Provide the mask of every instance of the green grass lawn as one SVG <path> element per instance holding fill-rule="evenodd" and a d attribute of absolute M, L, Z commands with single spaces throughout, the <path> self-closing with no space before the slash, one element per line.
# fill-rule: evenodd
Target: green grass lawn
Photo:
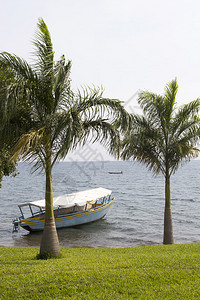
<path fill-rule="evenodd" d="M 130 248 L 108 249 L 81 248 L 61 249 L 62 257 L 58 259 L 41 260 L 37 260 L 36 256 L 39 251 L 39 248 L 20 248 L 0 247 L 0 299 L 149 299 L 200 299 L 200 244 L 187 244 L 189 245 L 150 246 Z"/>

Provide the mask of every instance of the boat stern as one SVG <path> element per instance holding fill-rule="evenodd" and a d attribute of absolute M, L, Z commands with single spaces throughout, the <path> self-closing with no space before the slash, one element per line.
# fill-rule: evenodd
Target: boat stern
<path fill-rule="evenodd" d="M 21 219 L 19 218 L 15 218 L 15 220 L 14 218 L 12 222 L 13 226 L 13 232 L 19 232 L 20 228 L 20 223 Z"/>

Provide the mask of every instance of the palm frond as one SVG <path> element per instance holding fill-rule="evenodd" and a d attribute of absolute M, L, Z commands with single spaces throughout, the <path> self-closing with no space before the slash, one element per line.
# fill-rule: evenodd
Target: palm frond
<path fill-rule="evenodd" d="M 63 159 L 67 154 L 70 149 L 75 149 L 77 146 L 78 141 L 81 139 L 84 133 L 84 129 L 82 123 L 82 121 L 79 114 L 79 111 L 75 110 L 68 110 L 70 111 L 65 111 L 55 114 L 55 121 L 53 125 L 51 126 L 52 132 L 52 145 L 51 145 L 53 153 L 54 158 L 52 164 L 52 165 L 59 159 Z"/>
<path fill-rule="evenodd" d="M 115 126 L 106 120 L 99 118 L 101 119 L 92 120 L 88 122 L 84 122 L 83 125 L 84 129 L 86 133 L 83 137 L 82 140 L 83 145 L 88 141 L 94 143 L 98 141 L 108 149 L 108 152 L 118 158 L 121 144 L 119 132 Z"/>
<path fill-rule="evenodd" d="M 139 93 L 138 102 L 142 109 L 145 116 L 146 116 L 153 121 L 154 121 L 155 125 L 164 127 L 165 119 L 164 121 L 163 113 L 165 106 L 164 100 L 162 96 L 160 95 L 156 95 L 156 94 L 145 91 L 143 91 Z"/>
<path fill-rule="evenodd" d="M 172 114 L 175 108 L 176 108 L 176 104 L 175 99 L 176 101 L 176 95 L 178 91 L 178 86 L 176 78 L 167 84 L 165 88 L 164 101 L 165 106 L 164 113 L 165 118 L 166 122 L 166 124 L 169 124 L 172 118 Z"/>
<path fill-rule="evenodd" d="M 137 160 L 142 163 L 146 164 L 149 169 L 154 171 L 155 174 L 158 174 L 160 172 L 164 173 L 164 158 L 163 154 L 164 150 L 164 146 L 161 142 L 162 139 L 160 135 L 161 135 L 160 131 L 152 126 L 152 120 L 147 119 L 138 115 L 134 115 L 133 120 L 132 126 L 132 130 L 127 133 L 122 143 L 122 150 L 121 155 L 123 159 L 130 159 Z"/>
<path fill-rule="evenodd" d="M 54 99 L 54 110 L 55 112 L 59 105 L 59 107 L 61 107 L 66 103 L 69 97 L 70 91 L 70 79 L 69 79 L 71 68 L 71 61 L 67 61 L 69 62 L 65 63 L 65 58 L 66 57 L 62 56 L 55 66 L 54 71 L 54 83 L 53 87 Z"/>
<path fill-rule="evenodd" d="M 5 67 L 9 67 L 12 69 L 16 76 L 15 81 L 16 79 L 23 80 L 27 80 L 31 81 L 34 77 L 34 73 L 32 69 L 28 63 L 23 59 L 17 56 L 6 52 L 2 52 L 1 54 L 0 52 L 0 65 L 4 66 Z"/>
<path fill-rule="evenodd" d="M 123 159 L 135 159 L 146 164 L 149 169 L 153 170 L 156 174 L 160 172 L 170 175 L 176 171 L 180 163 L 198 155 L 199 151 L 197 146 L 200 133 L 200 124 L 198 114 L 200 104 L 199 99 L 183 106 L 176 112 L 176 104 L 175 99 L 178 89 L 178 85 L 176 79 L 175 79 L 166 86 L 164 96 L 157 95 L 146 91 L 140 92 L 138 101 L 141 106 L 144 115 L 142 117 L 135 115 L 132 116 L 132 128 L 128 130 L 122 144 L 123 149 L 121 154 Z"/>
<path fill-rule="evenodd" d="M 11 160 L 19 159 L 17 158 L 20 157 L 23 159 L 25 159 L 31 152 L 35 150 L 37 146 L 40 142 L 43 137 L 44 133 L 44 128 L 43 128 L 39 130 L 33 130 L 26 134 L 23 134 L 19 139 L 13 150 L 13 154 L 11 158 Z"/>
<path fill-rule="evenodd" d="M 200 133 L 200 121 L 198 116 L 199 106 L 199 101 L 198 99 L 194 101 L 193 101 L 188 104 L 187 104 L 180 108 L 174 117 L 172 122 L 171 125 L 171 134 L 170 138 L 171 142 L 170 142 L 173 146 L 174 141 L 176 142 L 178 141 L 181 145 L 183 142 L 183 138 L 186 144 L 188 140 L 194 148 L 196 144 L 197 145 Z"/>
<path fill-rule="evenodd" d="M 35 47 L 35 52 L 37 60 L 35 64 L 36 71 L 37 71 L 41 74 L 45 75 L 45 77 L 49 79 L 49 74 L 51 79 L 53 71 L 54 56 L 53 47 L 51 40 L 51 37 L 48 29 L 47 26 L 42 18 L 39 18 L 37 26 L 38 27 L 34 37 L 33 43 Z"/>
<path fill-rule="evenodd" d="M 129 123 L 129 115 L 125 109 L 124 108 L 121 101 L 117 99 L 113 99 L 105 98 L 103 96 L 103 89 L 98 87 L 99 88 L 93 88 L 87 87 L 81 91 L 79 90 L 77 95 L 74 96 L 77 97 L 77 98 L 75 102 L 76 108 L 82 113 L 83 117 L 87 118 L 88 115 L 91 119 L 96 116 L 104 118 L 108 118 L 108 119 L 116 122 L 120 120 L 119 125 L 122 130 L 126 130 Z"/>

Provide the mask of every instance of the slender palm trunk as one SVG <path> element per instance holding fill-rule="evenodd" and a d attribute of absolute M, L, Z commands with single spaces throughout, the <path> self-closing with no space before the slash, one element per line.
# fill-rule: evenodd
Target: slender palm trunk
<path fill-rule="evenodd" d="M 40 248 L 40 254 L 43 254 L 47 252 L 54 256 L 55 256 L 59 255 L 60 251 L 59 241 L 58 238 L 56 229 L 54 216 L 53 209 L 53 198 L 52 177 L 51 156 L 49 155 L 47 156 L 46 165 L 46 182 L 45 203 L 45 224 L 42 237 Z"/>
<path fill-rule="evenodd" d="M 171 206 L 171 202 L 170 183 L 170 176 L 168 170 L 166 171 L 165 182 L 165 204 L 164 223 L 164 231 L 163 244 L 172 244 L 174 243 L 173 234 L 172 215 Z"/>

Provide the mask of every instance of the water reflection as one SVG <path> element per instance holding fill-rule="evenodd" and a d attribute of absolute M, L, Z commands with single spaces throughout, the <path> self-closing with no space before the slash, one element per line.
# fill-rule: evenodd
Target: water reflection
<path fill-rule="evenodd" d="M 110 234 L 109 232 L 109 228 L 108 224 L 104 218 L 94 223 L 73 227 L 75 228 L 64 228 L 58 230 L 58 237 L 60 242 L 60 246 L 69 248 L 76 247 L 108 247 L 108 243 L 106 241 Z M 34 246 L 36 247 L 40 245 L 41 238 L 42 236 L 42 232 L 35 232 L 29 233 L 22 229 L 21 229 L 19 233 L 13 233 L 12 239 L 13 243 L 13 246 Z M 103 238 L 105 238 L 105 243 L 101 243 Z"/>
<path fill-rule="evenodd" d="M 13 246 L 20 247 L 38 247 L 40 244 L 41 239 L 42 235 L 42 233 L 40 232 L 30 233 L 26 233 L 24 230 L 24 232 L 19 234 L 17 233 L 13 233 Z"/>

